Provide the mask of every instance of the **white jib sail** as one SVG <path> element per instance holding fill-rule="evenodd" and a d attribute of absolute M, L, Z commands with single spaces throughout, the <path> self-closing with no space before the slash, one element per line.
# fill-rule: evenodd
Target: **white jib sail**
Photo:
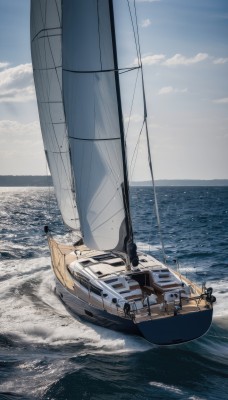
<path fill-rule="evenodd" d="M 66 130 L 65 115 L 63 102 L 62 75 L 62 13 L 61 0 L 31 0 L 31 48 L 34 77 L 38 106 L 42 133 L 46 155 L 53 181 L 58 204 L 64 221 L 66 225 L 75 230 L 79 231 L 79 221 L 75 198 L 74 185 L 70 160 L 69 141 Z"/>
<path fill-rule="evenodd" d="M 124 184 L 123 161 L 121 146 L 120 117 L 118 113 L 118 105 L 115 75 L 112 29 L 110 21 L 110 0 L 62 0 L 63 29 L 62 34 L 63 56 L 63 92 L 65 116 L 70 143 L 72 163 L 74 173 L 77 198 L 77 203 L 81 226 L 85 243 L 89 248 L 123 250 L 127 234 L 127 225 L 123 191 Z"/>

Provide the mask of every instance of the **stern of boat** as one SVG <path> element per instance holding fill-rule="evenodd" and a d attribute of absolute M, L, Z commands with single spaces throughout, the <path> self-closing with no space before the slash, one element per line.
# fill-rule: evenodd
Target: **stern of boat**
<path fill-rule="evenodd" d="M 177 344 L 190 341 L 198 338 L 206 333 L 210 327 L 212 320 L 213 308 L 195 312 L 189 313 L 184 315 L 180 314 L 154 320 L 150 320 L 139 322 L 138 321 L 137 326 L 142 336 L 148 341 L 154 344 L 161 345 L 168 345 Z"/>

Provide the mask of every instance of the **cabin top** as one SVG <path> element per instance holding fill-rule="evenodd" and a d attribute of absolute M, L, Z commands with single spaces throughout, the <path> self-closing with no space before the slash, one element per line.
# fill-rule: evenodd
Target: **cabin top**
<path fill-rule="evenodd" d="M 78 249 L 74 252 L 71 252 L 68 256 L 67 264 L 70 265 L 70 269 L 82 269 L 91 275 L 91 274 L 98 278 L 102 279 L 107 276 L 112 275 L 119 275 L 126 272 L 126 265 L 123 259 L 116 254 L 111 252 L 105 252 L 87 249 L 86 246 L 79 246 L 82 247 Z M 139 266 L 134 270 L 140 272 L 148 268 L 153 271 L 154 271 L 155 275 L 168 271 L 168 269 L 160 262 L 149 255 L 139 254 Z M 130 274 L 133 271 L 129 271 Z"/>

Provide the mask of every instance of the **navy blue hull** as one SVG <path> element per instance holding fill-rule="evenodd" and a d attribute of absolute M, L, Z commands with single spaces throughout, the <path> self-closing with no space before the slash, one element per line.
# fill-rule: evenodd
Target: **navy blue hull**
<path fill-rule="evenodd" d="M 104 310 L 99 309 L 92 306 L 86 302 L 82 300 L 73 294 L 64 287 L 62 285 L 57 279 L 56 282 L 56 292 L 64 303 L 69 309 L 72 313 L 87 321 L 91 322 L 97 325 L 102 326 L 109 329 L 120 331 L 141 336 L 141 334 L 137 327 L 134 323 L 131 318 L 125 318 L 113 315 Z"/>
<path fill-rule="evenodd" d="M 179 314 L 175 316 L 168 317 L 155 320 L 142 322 L 137 325 L 143 337 L 150 342 L 160 345 L 168 345 L 186 342 L 193 340 L 200 337 L 207 332 L 210 327 L 212 319 L 213 309 L 207 309 L 197 312 L 193 312 L 186 314 Z"/>
<path fill-rule="evenodd" d="M 171 345 L 191 341 L 203 335 L 209 328 L 211 324 L 213 309 L 206 309 L 202 311 L 194 312 L 186 314 L 179 314 L 176 316 L 168 316 L 164 318 L 135 323 L 132 319 L 114 315 L 107 312 L 107 311 L 96 308 L 79 298 L 66 289 L 57 279 L 56 281 L 56 291 L 65 305 L 66 305 L 73 314 L 80 317 L 85 320 L 112 330 L 120 331 L 141 336 L 151 343 L 159 345 Z"/>

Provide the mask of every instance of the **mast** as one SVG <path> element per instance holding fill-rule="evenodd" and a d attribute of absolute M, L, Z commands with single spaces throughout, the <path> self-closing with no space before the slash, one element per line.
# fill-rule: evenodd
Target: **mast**
<path fill-rule="evenodd" d="M 124 129 L 123 122 L 122 109 L 120 88 L 119 75 L 118 63 L 117 50 L 116 40 L 115 25 L 113 5 L 113 0 L 109 0 L 110 16 L 111 31 L 112 41 L 115 76 L 116 92 L 117 96 L 118 110 L 119 122 L 121 138 L 121 143 L 123 166 L 124 184 L 123 193 L 124 203 L 127 222 L 127 243 L 125 243 L 125 248 L 131 262 L 137 267 L 138 264 L 137 248 L 133 240 L 133 233 L 131 217 L 130 211 L 129 190 L 129 184 L 127 172 L 127 168 L 126 151 Z"/>
<path fill-rule="evenodd" d="M 113 52 L 114 65 L 115 73 L 116 95 L 117 95 L 118 111 L 119 122 L 121 138 L 121 144 L 123 164 L 124 186 L 123 190 L 125 210 L 127 220 L 128 236 L 128 240 L 132 240 L 133 238 L 132 225 L 130 215 L 129 192 L 129 187 L 127 173 L 126 151 L 125 150 L 124 128 L 123 123 L 122 109 L 120 89 L 118 66 L 117 49 L 116 44 L 115 23 L 114 19 L 113 0 L 109 0 L 110 14 L 111 32 L 112 36 Z"/>

